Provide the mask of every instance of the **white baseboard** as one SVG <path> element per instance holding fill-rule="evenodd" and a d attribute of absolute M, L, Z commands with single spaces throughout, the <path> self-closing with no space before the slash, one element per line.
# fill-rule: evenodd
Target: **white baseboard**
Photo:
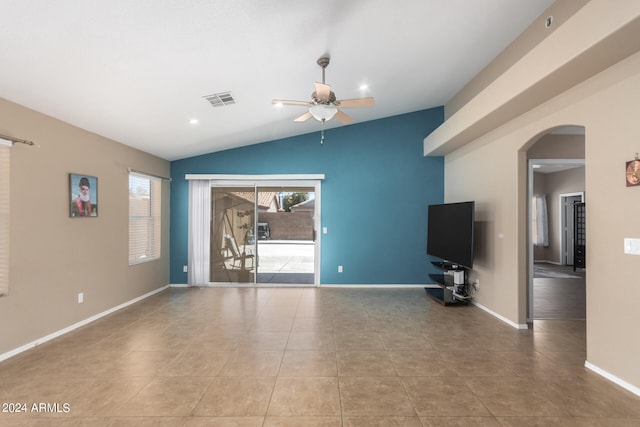
<path fill-rule="evenodd" d="M 126 302 L 105 311 L 97 314 L 74 324 L 31 342 L 2 354 L 0 354 L 0 362 L 44 343 L 53 339 L 61 336 L 110 314 L 156 294 L 170 287 L 170 284 L 162 287 Z"/>
<path fill-rule="evenodd" d="M 316 287 L 339 288 L 356 288 L 379 289 L 383 288 L 387 289 L 394 288 L 439 288 L 439 285 L 431 284 L 321 284 Z M 195 286 L 198 287 L 217 287 L 221 288 L 226 287 L 236 288 L 243 287 L 254 287 L 253 284 L 223 283 L 216 283 L 214 284 Z M 289 284 L 285 283 L 281 284 L 258 284 L 257 287 L 297 287 L 312 288 L 317 286 L 310 284 Z M 171 284 L 170 287 L 175 288 L 184 288 L 191 286 L 187 284 Z"/>
<path fill-rule="evenodd" d="M 638 396 L 640 396 L 640 387 L 635 386 L 608 372 L 594 365 L 587 361 L 585 361 L 585 367 L 596 373 L 601 376 L 625 389 Z"/>
<path fill-rule="evenodd" d="M 472 301 L 472 305 L 473 304 L 484 311 L 493 316 L 513 327 L 517 329 L 527 329 L 529 328 L 527 324 L 520 324 L 516 323 L 505 317 L 482 305 L 474 301 Z"/>
<path fill-rule="evenodd" d="M 361 285 L 355 284 L 334 284 L 328 283 L 326 284 L 317 285 L 318 288 L 339 288 L 382 289 L 416 288 L 418 289 L 427 288 L 438 288 L 441 286 L 432 284 L 386 284 L 378 285 L 369 283 Z M 254 287 L 253 284 L 231 283 L 217 283 L 213 284 L 196 286 L 197 287 L 208 288 L 206 287 L 217 288 L 250 288 Z M 269 283 L 257 284 L 262 287 L 279 287 L 312 288 L 316 287 L 314 284 L 304 285 L 285 283 L 276 284 Z M 168 285 L 173 288 L 187 288 L 191 286 L 183 283 Z"/>
<path fill-rule="evenodd" d="M 315 284 L 304 284 L 282 283 L 259 283 L 255 285 L 252 283 L 238 283 L 230 282 L 232 283 L 220 282 L 212 282 L 208 284 L 193 285 L 185 284 L 172 284 L 168 287 L 175 288 L 271 288 L 315 288 Z"/>
<path fill-rule="evenodd" d="M 420 284 L 320 284 L 319 287 L 334 288 L 355 288 L 366 289 L 388 289 L 411 288 L 440 287 L 436 285 Z"/>

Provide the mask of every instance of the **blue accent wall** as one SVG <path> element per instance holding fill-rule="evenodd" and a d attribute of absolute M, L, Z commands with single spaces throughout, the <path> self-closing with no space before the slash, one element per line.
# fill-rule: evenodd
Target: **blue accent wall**
<path fill-rule="evenodd" d="M 321 145 L 319 132 L 178 160 L 171 163 L 171 284 L 187 283 L 187 275 L 181 268 L 187 264 L 188 220 L 188 183 L 184 178 L 186 174 L 208 173 L 215 174 L 326 174 L 322 185 L 322 226 L 328 228 L 328 234 L 321 236 L 321 284 L 429 284 L 428 273 L 434 272 L 426 252 L 427 206 L 444 201 L 444 162 L 442 157 L 423 157 L 423 139 L 444 121 L 443 107 L 430 109 L 332 129 L 325 131 L 325 142 Z M 343 273 L 337 273 L 337 265 L 344 265 Z"/>

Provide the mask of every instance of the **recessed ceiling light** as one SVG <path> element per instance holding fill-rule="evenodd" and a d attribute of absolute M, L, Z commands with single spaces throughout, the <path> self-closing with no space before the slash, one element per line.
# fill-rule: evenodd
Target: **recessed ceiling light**
<path fill-rule="evenodd" d="M 282 107 L 283 105 L 283 103 L 281 102 L 277 102 L 273 105 L 276 107 Z"/>
<path fill-rule="evenodd" d="M 195 118 L 191 119 L 190 119 L 189 123 L 194 125 L 197 124 L 198 124 L 199 120 Z"/>
<path fill-rule="evenodd" d="M 363 85 L 360 85 L 359 89 L 361 90 L 365 90 L 369 88 L 370 87 L 366 84 L 361 84 Z"/>

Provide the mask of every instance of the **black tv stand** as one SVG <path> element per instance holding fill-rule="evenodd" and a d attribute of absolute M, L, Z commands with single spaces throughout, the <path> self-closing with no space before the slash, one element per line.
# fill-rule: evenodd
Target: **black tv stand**
<path fill-rule="evenodd" d="M 460 271 L 465 270 L 465 268 L 458 265 L 457 264 L 446 261 L 431 261 L 431 264 L 442 270 L 447 271 Z"/>
<path fill-rule="evenodd" d="M 437 302 L 445 306 L 459 304 L 466 304 L 471 301 L 472 297 L 469 293 L 469 288 L 467 280 L 467 269 L 452 263 L 444 261 L 432 261 L 431 264 L 444 271 L 442 274 L 429 274 L 429 276 L 437 285 L 437 287 L 425 287 L 426 293 Z M 462 284 L 454 284 L 454 273 L 462 273 L 463 277 Z"/>

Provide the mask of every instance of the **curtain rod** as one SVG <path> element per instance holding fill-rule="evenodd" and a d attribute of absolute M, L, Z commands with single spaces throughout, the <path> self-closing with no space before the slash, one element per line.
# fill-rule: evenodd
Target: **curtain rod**
<path fill-rule="evenodd" d="M 173 180 L 169 177 L 166 177 L 159 175 L 149 173 L 142 171 L 137 170 L 132 168 L 129 168 L 127 169 L 129 173 L 136 173 L 145 175 L 161 179 L 171 181 Z"/>
<path fill-rule="evenodd" d="M 3 139 L 8 141 L 12 143 L 12 144 L 19 143 L 27 145 L 33 146 L 37 145 L 34 142 L 26 140 L 16 138 L 0 134 L 0 139 Z"/>

